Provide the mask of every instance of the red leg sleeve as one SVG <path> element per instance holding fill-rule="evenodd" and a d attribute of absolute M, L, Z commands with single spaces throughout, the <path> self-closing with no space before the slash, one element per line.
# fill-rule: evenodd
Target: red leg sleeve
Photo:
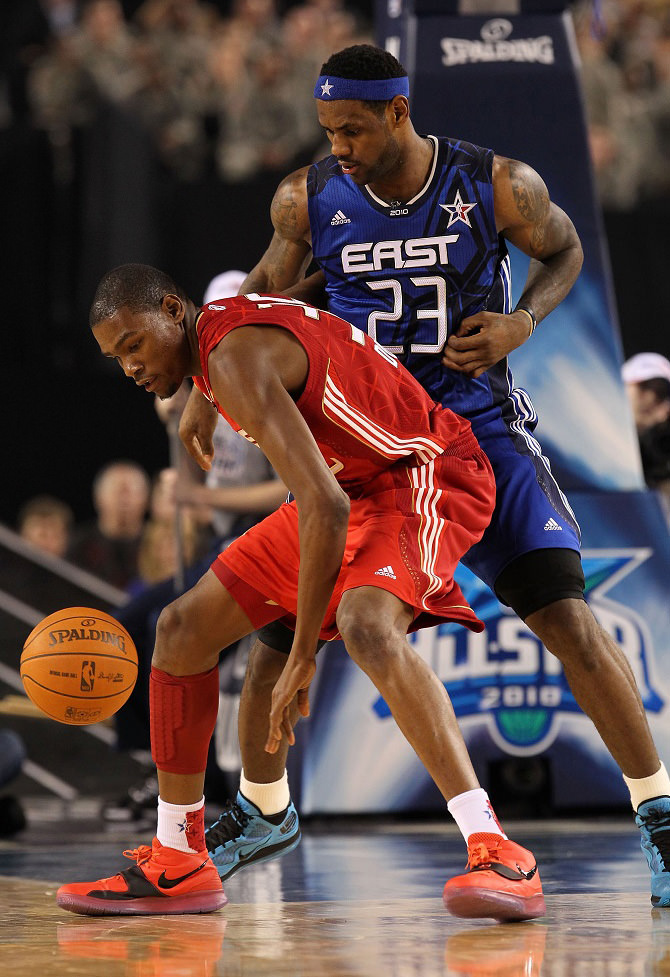
<path fill-rule="evenodd" d="M 150 680 L 150 718 L 152 757 L 158 769 L 171 773 L 182 774 L 193 774 L 205 771 L 209 745 L 215 726 L 218 709 L 219 693 L 218 665 L 206 673 L 184 676 L 174 676 L 152 666 Z"/>

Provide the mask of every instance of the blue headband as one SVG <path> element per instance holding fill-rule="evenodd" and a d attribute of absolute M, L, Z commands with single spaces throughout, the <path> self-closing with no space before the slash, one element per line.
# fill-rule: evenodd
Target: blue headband
<path fill-rule="evenodd" d="M 409 96 L 409 80 L 407 76 L 387 79 L 373 80 L 365 80 L 334 77 L 320 76 L 315 86 L 314 97 L 323 101 L 338 100 L 387 101 L 398 95 Z"/>

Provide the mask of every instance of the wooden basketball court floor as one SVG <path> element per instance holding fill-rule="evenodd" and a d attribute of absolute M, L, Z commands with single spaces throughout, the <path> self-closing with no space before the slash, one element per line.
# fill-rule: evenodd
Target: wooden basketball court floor
<path fill-rule="evenodd" d="M 440 894 L 445 880 L 463 869 L 464 845 L 452 824 L 437 822 L 386 822 L 363 819 L 308 821 L 300 847 L 284 858 L 244 870 L 225 884 L 229 905 L 212 915 L 132 918 L 75 916 L 56 907 L 55 892 L 60 882 L 95 879 L 129 865 L 120 852 L 150 839 L 151 831 L 106 833 L 95 817 L 72 816 L 70 811 L 41 803 L 29 812 L 29 828 L 0 845 L 0 957 L 3 973 L 17 977 L 54 974 L 72 977 L 363 977 L 458 977 L 469 974 L 508 977 L 666 977 L 670 974 L 670 910 L 653 910 L 649 898 L 647 869 L 632 818 L 507 823 L 508 834 L 535 851 L 541 868 L 548 912 L 541 921 L 510 924 L 456 919 L 444 911 Z"/>

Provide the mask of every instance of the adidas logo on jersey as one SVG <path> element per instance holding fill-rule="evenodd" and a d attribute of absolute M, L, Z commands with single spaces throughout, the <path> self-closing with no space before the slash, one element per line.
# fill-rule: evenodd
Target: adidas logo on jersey
<path fill-rule="evenodd" d="M 393 579 L 397 579 L 395 574 L 391 566 L 387 566 L 375 571 L 375 575 L 385 576 Z"/>
<path fill-rule="evenodd" d="M 543 527 L 545 531 L 562 531 L 563 527 L 556 522 L 553 518 L 550 518 Z"/>
<path fill-rule="evenodd" d="M 344 224 L 351 223 L 351 220 L 339 209 L 333 216 L 331 220 L 331 226 L 341 225 Z"/>

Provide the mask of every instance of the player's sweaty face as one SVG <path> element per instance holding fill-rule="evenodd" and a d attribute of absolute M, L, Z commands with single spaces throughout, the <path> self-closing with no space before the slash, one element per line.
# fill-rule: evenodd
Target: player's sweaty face
<path fill-rule="evenodd" d="M 116 359 L 125 374 L 139 386 L 163 399 L 176 393 L 186 374 L 183 330 L 163 309 L 131 312 L 127 307 L 122 307 L 115 315 L 96 324 L 93 328 L 93 333 L 104 356 Z"/>
<path fill-rule="evenodd" d="M 343 173 L 351 178 L 357 184 L 362 185 L 378 181 L 391 173 L 399 162 L 400 152 L 398 145 L 389 127 L 386 115 L 378 116 L 362 102 L 354 100 L 339 100 L 329 103 L 317 99 L 317 110 L 319 122 L 324 129 L 330 142 L 333 155 L 338 159 Z"/>

